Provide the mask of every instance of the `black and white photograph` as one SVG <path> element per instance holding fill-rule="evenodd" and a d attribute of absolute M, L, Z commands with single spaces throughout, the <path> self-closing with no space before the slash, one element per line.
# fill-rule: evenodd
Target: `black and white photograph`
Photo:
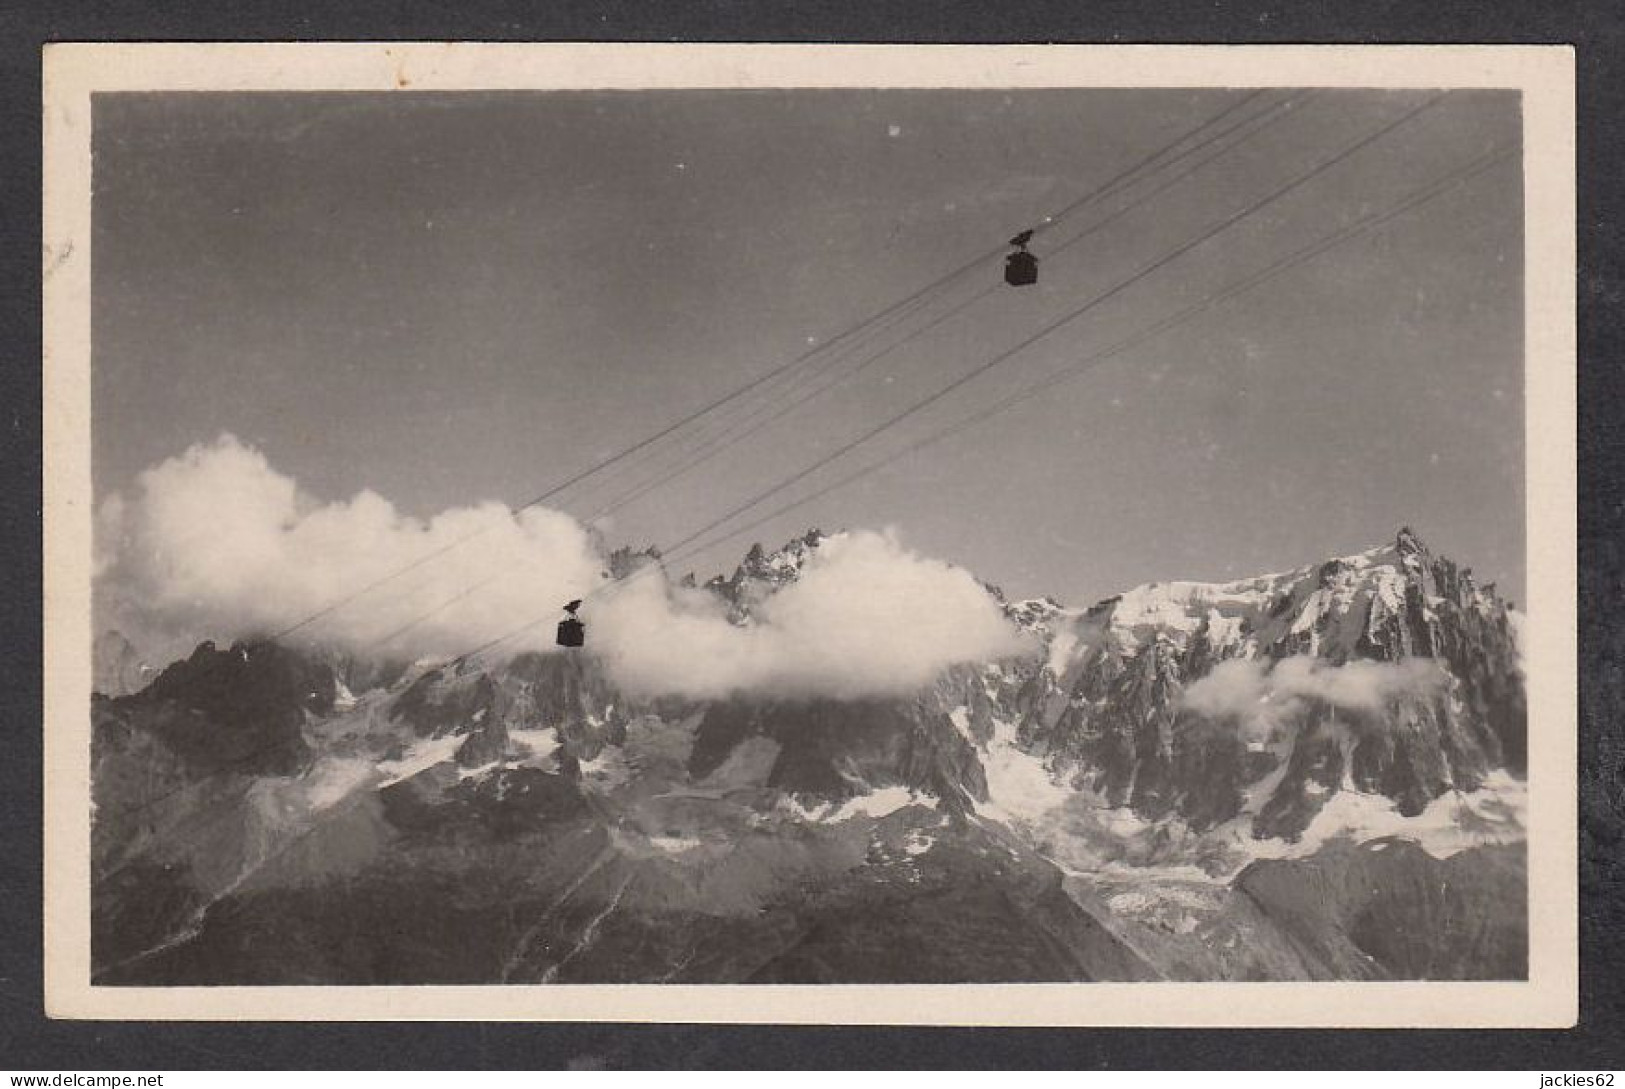
<path fill-rule="evenodd" d="M 1560 386 L 1573 372 L 1531 320 L 1531 106 L 1523 79 L 1356 79 L 1358 61 L 1194 78 L 1174 60 L 1112 86 L 1080 59 L 1076 86 L 989 77 L 899 86 L 873 51 L 846 85 L 683 79 L 637 87 L 579 77 L 590 59 L 525 68 L 530 85 L 439 86 L 411 52 L 374 47 L 379 86 L 93 87 L 85 99 L 84 233 L 48 254 L 83 283 L 82 405 L 58 416 L 73 512 L 55 544 L 81 553 L 80 615 L 47 635 L 85 663 L 54 712 L 79 722 L 50 760 L 84 786 L 52 800 L 81 890 L 62 910 L 78 993 L 134 996 L 489 987 L 555 1005 L 620 984 L 678 1010 L 695 985 L 730 985 L 727 1001 L 928 984 L 974 1022 L 979 984 L 1036 985 L 1034 1019 L 1086 1024 L 1101 989 L 1177 1023 L 1183 985 L 1297 984 L 1347 998 L 1350 1019 L 1453 1017 L 1428 986 L 1569 981 L 1574 951 L 1543 962 L 1536 946 L 1572 936 L 1573 891 L 1559 818 L 1573 803 L 1572 683 L 1539 680 L 1572 646 L 1537 626 L 1571 624 L 1572 483 L 1539 483 L 1531 459 L 1565 455 Z M 1207 986 L 1202 1002 L 1256 1023 L 1292 1023 L 1275 991 Z"/>

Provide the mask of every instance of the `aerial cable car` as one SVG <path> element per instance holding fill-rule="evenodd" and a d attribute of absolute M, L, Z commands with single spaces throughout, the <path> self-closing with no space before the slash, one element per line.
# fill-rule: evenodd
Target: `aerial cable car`
<path fill-rule="evenodd" d="M 557 625 L 556 644 L 563 647 L 577 648 L 584 646 L 585 624 L 575 616 L 576 611 L 582 603 L 579 598 L 564 605 L 563 609 L 569 615 Z"/>
<path fill-rule="evenodd" d="M 1010 245 L 1017 247 L 1015 251 L 1006 256 L 1005 265 L 1005 282 L 1012 286 L 1025 286 L 1035 284 L 1038 278 L 1038 259 L 1026 249 L 1035 231 L 1029 228 L 1009 240 Z"/>

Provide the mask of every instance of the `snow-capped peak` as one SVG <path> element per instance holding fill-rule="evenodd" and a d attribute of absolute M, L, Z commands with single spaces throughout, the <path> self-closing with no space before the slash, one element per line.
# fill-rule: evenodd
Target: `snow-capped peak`
<path fill-rule="evenodd" d="M 1161 636 L 1183 645 L 1199 635 L 1211 645 L 1235 650 L 1238 642 L 1249 656 L 1269 652 L 1308 653 L 1340 660 L 1365 655 L 1386 636 L 1400 636 L 1435 619 L 1433 610 L 1446 599 L 1465 609 L 1492 610 L 1498 606 L 1492 588 L 1479 589 L 1468 571 L 1432 554 L 1413 530 L 1402 528 L 1391 543 L 1292 570 L 1226 582 L 1171 581 L 1147 583 L 1101 601 L 1085 612 L 1079 626 L 1080 643 L 1109 634 L 1118 645 L 1134 647 Z"/>
<path fill-rule="evenodd" d="M 825 543 L 843 536 L 844 532 L 828 534 L 817 528 L 813 528 L 773 552 L 768 552 L 758 543 L 753 544 L 732 575 L 727 580 L 718 575 L 706 583 L 706 588 L 724 598 L 732 605 L 735 621 L 746 622 L 751 607 L 798 578 L 814 555 Z"/>

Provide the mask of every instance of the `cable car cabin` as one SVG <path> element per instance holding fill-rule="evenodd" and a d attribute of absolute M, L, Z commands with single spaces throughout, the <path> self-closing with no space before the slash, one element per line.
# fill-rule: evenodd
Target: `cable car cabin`
<path fill-rule="evenodd" d="M 556 644 L 563 647 L 580 647 L 584 645 L 585 624 L 577 618 L 576 613 L 581 604 L 581 599 L 575 599 L 565 604 L 562 609 L 568 614 L 566 619 L 560 621 L 557 628 Z"/>
<path fill-rule="evenodd" d="M 1010 239 L 1008 244 L 1017 248 L 1006 257 L 1005 274 L 1005 282 L 1012 286 L 1027 286 L 1037 282 L 1038 274 L 1038 259 L 1029 252 L 1027 246 L 1034 234 L 1034 229 L 1026 229 Z"/>
<path fill-rule="evenodd" d="M 1035 284 L 1038 278 L 1038 259 L 1025 249 L 1021 249 L 1006 256 L 1005 275 L 1005 282 L 1012 286 L 1025 286 Z"/>

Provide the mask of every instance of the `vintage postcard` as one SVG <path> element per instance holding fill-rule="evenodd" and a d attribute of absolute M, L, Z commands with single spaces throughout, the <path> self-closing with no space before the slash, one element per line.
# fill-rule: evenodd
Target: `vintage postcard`
<path fill-rule="evenodd" d="M 1033 1025 L 1568 1026 L 1577 1016 L 1573 52 L 1563 47 L 1117 47 L 471 44 L 66 44 L 45 50 L 47 1011 L 63 1018 L 476 1019 Z"/>

